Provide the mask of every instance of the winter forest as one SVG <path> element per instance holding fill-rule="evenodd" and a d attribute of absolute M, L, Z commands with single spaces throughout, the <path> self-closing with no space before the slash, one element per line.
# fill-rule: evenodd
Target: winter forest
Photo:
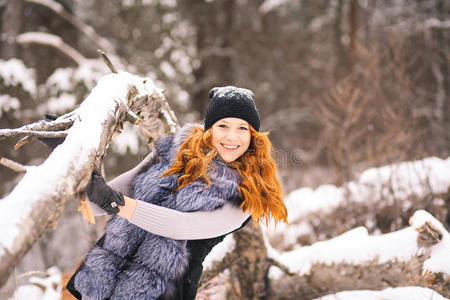
<path fill-rule="evenodd" d="M 154 147 L 158 139 L 187 123 L 201 123 L 211 87 L 233 85 L 253 90 L 261 118 L 261 130 L 269 133 L 288 212 L 288 224 L 250 224 L 225 238 L 206 258 L 196 300 L 246 299 L 342 299 L 450 299 L 450 2 L 445 0 L 152 0 L 0 0 L 0 299 L 73 299 L 64 287 L 70 273 L 103 233 L 108 216 L 92 217 L 84 190 L 94 166 L 100 166 L 108 180 L 138 164 Z M 67 137 L 52 153 L 36 137 Z M 46 113 L 59 118 L 47 123 L 41 121 Z"/>

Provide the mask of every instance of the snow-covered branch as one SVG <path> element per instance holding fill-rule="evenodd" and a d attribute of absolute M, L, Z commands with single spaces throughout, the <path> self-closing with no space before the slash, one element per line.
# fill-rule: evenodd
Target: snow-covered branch
<path fill-rule="evenodd" d="M 285 200 L 289 213 L 288 219 L 289 225 L 281 224 L 274 230 L 267 230 L 271 243 L 279 250 L 291 249 L 300 245 L 309 245 L 321 240 L 331 238 L 358 226 L 366 226 L 369 232 L 390 232 L 407 226 L 408 219 L 415 210 L 423 208 L 428 202 L 433 214 L 440 220 L 445 220 L 448 214 L 445 208 L 445 194 L 450 190 L 450 158 L 445 160 L 435 157 L 431 157 L 419 161 L 405 162 L 366 170 L 354 181 L 348 182 L 340 187 L 329 185 L 323 185 L 315 189 L 303 188 L 291 192 Z"/>
<path fill-rule="evenodd" d="M 432 288 L 446 297 L 450 296 L 450 262 L 449 258 L 450 248 L 450 235 L 439 221 L 425 211 L 419 209 L 410 220 L 411 226 L 398 231 L 378 236 L 369 236 L 367 230 L 362 227 L 356 228 L 342 235 L 328 241 L 318 242 L 313 245 L 282 253 L 278 253 L 273 249 L 268 250 L 269 254 L 275 257 L 297 275 L 292 277 L 286 276 L 278 269 L 272 267 L 269 274 L 272 288 L 271 292 L 279 298 L 288 297 L 311 299 L 319 296 L 344 290 L 365 289 L 379 289 L 398 286 L 422 286 Z"/>
<path fill-rule="evenodd" d="M 137 100 L 144 98 L 151 99 L 160 92 L 149 78 L 142 78 L 123 72 L 107 75 L 101 78 L 96 86 L 76 111 L 72 127 L 67 130 L 68 134 L 64 142 L 53 151 L 45 162 L 38 166 L 28 167 L 26 173 L 20 182 L 9 195 L 0 200 L 0 287 L 7 279 L 9 274 L 25 254 L 49 225 L 57 221 L 66 202 L 73 198 L 75 194 L 83 190 L 88 181 L 93 168 L 102 158 L 118 124 L 124 120 L 127 113 Z"/>
<path fill-rule="evenodd" d="M 77 65 L 81 65 L 86 62 L 87 59 L 75 49 L 69 45 L 64 42 L 60 37 L 52 34 L 40 32 L 29 32 L 18 35 L 16 41 L 21 44 L 29 44 L 33 43 L 38 44 L 50 46 L 60 51 L 67 56 L 73 60 Z"/>
<path fill-rule="evenodd" d="M 51 132 L 41 131 L 25 130 L 17 129 L 1 129 L 0 132 L 0 140 L 3 139 L 16 137 L 25 136 L 35 137 L 46 138 L 53 138 L 64 137 L 67 135 L 67 131 L 53 131 Z"/>
<path fill-rule="evenodd" d="M 429 18 L 431 19 L 427 19 L 424 23 L 424 28 L 429 29 L 429 28 L 448 29 L 450 28 L 450 20 L 447 20 L 443 21 L 436 18 Z"/>
<path fill-rule="evenodd" d="M 1 157 L 0 160 L 0 165 L 2 165 L 11 169 L 14 171 L 19 172 L 26 172 L 28 167 L 23 165 L 8 159 L 3 157 Z"/>

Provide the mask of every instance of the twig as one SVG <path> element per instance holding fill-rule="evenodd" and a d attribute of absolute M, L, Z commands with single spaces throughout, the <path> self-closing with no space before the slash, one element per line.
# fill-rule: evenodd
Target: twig
<path fill-rule="evenodd" d="M 116 68 L 113 65 L 107 56 L 105 52 L 99 49 L 97 51 L 111 71 L 113 73 L 117 74 L 118 72 Z"/>
<path fill-rule="evenodd" d="M 56 119 L 58 120 L 51 121 L 47 121 L 41 120 L 35 123 L 30 124 L 24 126 L 18 129 L 35 130 L 54 130 L 67 129 L 73 124 L 73 120 L 72 116 L 76 113 L 76 109 L 72 111 L 61 116 Z M 26 136 L 22 138 L 15 144 L 14 149 L 16 150 L 31 141 L 34 138 L 30 136 Z"/>
<path fill-rule="evenodd" d="M 39 137 L 44 138 L 52 138 L 63 137 L 67 136 L 67 131 L 50 131 L 52 132 L 46 131 L 25 130 L 23 129 L 1 129 L 0 132 L 0 140 L 10 138 L 21 136 Z"/>
<path fill-rule="evenodd" d="M 28 276 L 39 275 L 48 276 L 48 273 L 47 272 L 39 271 L 28 271 L 30 272 L 23 273 L 19 275 L 15 276 L 17 277 L 17 279 Z"/>
<path fill-rule="evenodd" d="M 27 171 L 27 166 L 21 165 L 23 164 L 18 163 L 6 158 L 2 157 L 0 159 L 0 165 L 2 165 L 11 169 L 14 171 L 22 173 Z"/>
<path fill-rule="evenodd" d="M 269 264 L 277 267 L 287 275 L 289 276 L 293 276 L 296 274 L 292 272 L 286 267 L 286 266 L 272 258 L 268 258 L 266 259 Z"/>
<path fill-rule="evenodd" d="M 18 149 L 32 140 L 33 138 L 29 136 L 26 136 L 22 138 L 14 145 L 14 150 L 17 150 Z"/>

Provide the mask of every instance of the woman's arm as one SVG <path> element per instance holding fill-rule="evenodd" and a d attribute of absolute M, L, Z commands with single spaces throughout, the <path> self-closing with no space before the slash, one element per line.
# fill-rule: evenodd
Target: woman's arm
<path fill-rule="evenodd" d="M 220 236 L 240 228 L 245 221 L 251 216 L 247 213 L 244 213 L 241 208 L 237 207 L 230 203 L 225 204 L 222 208 L 211 211 L 181 212 L 130 198 L 132 194 L 132 182 L 134 177 L 144 171 L 150 165 L 157 161 L 157 156 L 154 151 L 146 157 L 139 165 L 108 182 L 108 186 L 124 195 L 125 204 L 119 207 L 118 215 L 128 220 L 132 223 L 145 230 L 161 236 L 167 237 L 180 240 L 190 240 L 210 238 Z M 105 214 L 106 212 L 93 203 L 91 204 L 95 215 Z"/>
<path fill-rule="evenodd" d="M 240 228 L 245 221 L 250 217 L 250 214 L 243 212 L 241 208 L 229 203 L 218 209 L 211 211 L 181 212 L 167 208 L 125 197 L 126 206 L 132 207 L 134 202 L 135 209 L 134 214 L 130 215 L 122 211 L 124 207 L 120 207 L 119 215 L 125 216 L 132 223 L 145 230 L 161 236 L 167 237 L 178 240 L 191 240 L 212 238 L 226 234 Z"/>
<path fill-rule="evenodd" d="M 230 203 L 225 204 L 223 207 L 210 211 L 182 212 L 138 200 L 135 200 L 125 196 L 125 206 L 119 206 L 120 211 L 118 215 L 128 220 L 133 224 L 141 228 L 154 234 L 178 240 L 191 240 L 212 238 L 226 234 L 240 228 L 245 221 L 251 216 L 247 213 L 243 213 L 242 209 Z"/>

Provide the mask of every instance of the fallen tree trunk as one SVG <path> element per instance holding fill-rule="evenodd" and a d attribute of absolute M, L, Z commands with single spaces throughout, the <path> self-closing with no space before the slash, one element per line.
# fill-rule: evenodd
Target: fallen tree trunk
<path fill-rule="evenodd" d="M 275 268 L 271 269 L 269 274 L 270 286 L 267 299 L 312 299 L 325 295 L 347 290 L 380 290 L 388 287 L 419 286 L 431 288 L 446 297 L 450 297 L 450 236 L 441 223 L 425 211 L 417 211 L 411 219 L 411 226 L 399 231 L 379 236 L 368 236 L 366 228 L 358 228 L 334 239 L 321 242 L 277 255 L 275 257 L 296 274 L 290 277 Z M 271 253 L 276 253 L 272 248 Z"/>
<path fill-rule="evenodd" d="M 9 195 L 0 200 L 0 287 L 4 284 L 14 268 L 43 232 L 50 226 L 55 226 L 66 202 L 83 190 L 89 179 L 93 167 L 99 164 L 119 124 L 124 121 L 131 107 L 138 112 L 143 109 L 144 105 L 162 93 L 153 84 L 151 80 L 122 72 L 118 74 L 106 75 L 99 80 L 98 84 L 76 111 L 73 125 L 68 131 L 65 142 L 56 148 L 50 155 L 45 162 L 38 166 L 28 168 L 24 177 Z"/>

